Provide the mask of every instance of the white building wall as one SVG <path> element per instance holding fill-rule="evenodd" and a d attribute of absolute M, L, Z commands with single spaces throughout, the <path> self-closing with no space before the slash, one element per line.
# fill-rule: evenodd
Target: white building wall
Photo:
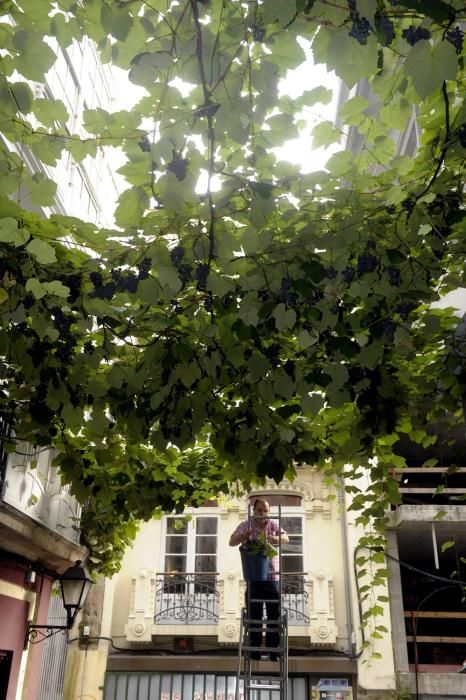
<path fill-rule="evenodd" d="M 353 554 L 363 532 L 355 523 L 356 514 L 347 511 L 351 498 L 345 493 L 343 509 L 338 497 L 327 500 L 328 495 L 320 476 L 315 470 L 307 469 L 304 474 L 301 470 L 296 484 L 269 484 L 263 489 L 265 493 L 298 493 L 303 497 L 304 533 L 304 567 L 309 587 L 322 584 L 327 592 L 327 575 L 332 588 L 335 633 L 332 637 L 332 605 L 328 603 L 326 612 L 315 612 L 326 607 L 310 597 L 311 620 L 309 624 L 288 628 L 292 646 L 294 636 L 310 648 L 331 654 L 360 653 L 362 640 L 358 607 L 358 599 L 353 570 Z M 142 642 L 149 650 L 154 634 L 158 641 L 165 636 L 170 643 L 174 635 L 200 637 L 213 634 L 219 646 L 223 644 L 236 646 L 238 642 L 240 609 L 243 603 L 244 590 L 238 548 L 228 546 L 231 533 L 246 515 L 247 503 L 246 498 L 239 500 L 231 499 L 217 509 L 211 507 L 203 512 L 219 515 L 218 545 L 218 567 L 221 589 L 221 599 L 219 619 L 217 626 L 154 625 L 140 636 L 134 632 L 135 624 L 151 625 L 150 610 L 142 611 L 150 596 L 150 582 L 157 573 L 163 572 L 164 522 L 158 519 L 143 524 L 134 544 L 125 555 L 120 573 L 113 581 L 113 612 L 110 629 L 115 645 L 137 650 Z M 374 692 L 387 692 L 395 688 L 395 674 L 391 642 L 389 610 L 386 604 L 384 614 L 376 621 L 388 629 L 386 635 L 374 641 L 358 658 L 358 683 L 361 688 Z M 349 567 L 346 571 L 342 537 L 345 530 L 344 519 L 348 521 L 346 533 L 349 556 Z M 331 629 L 328 638 L 320 638 L 315 631 L 323 626 Z M 351 604 L 353 631 L 351 635 L 347 604 Z M 376 595 L 387 595 L 387 588 L 376 588 Z M 371 658 L 372 651 L 378 653 L 381 658 Z M 316 587 L 313 592 L 317 599 L 320 594 Z"/>

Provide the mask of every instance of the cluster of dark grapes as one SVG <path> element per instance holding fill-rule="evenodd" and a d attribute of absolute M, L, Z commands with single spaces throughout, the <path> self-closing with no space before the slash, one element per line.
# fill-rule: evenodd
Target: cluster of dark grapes
<path fill-rule="evenodd" d="M 138 145 L 142 152 L 150 152 L 151 148 L 150 140 L 146 137 L 148 136 L 144 136 L 138 141 Z"/>
<path fill-rule="evenodd" d="M 183 181 L 186 177 L 189 160 L 182 158 L 178 156 L 174 156 L 173 160 L 167 165 L 167 170 L 173 173 L 176 177 L 178 181 Z"/>
<path fill-rule="evenodd" d="M 34 340 L 28 349 L 28 354 L 30 357 L 34 366 L 35 367 L 39 367 L 42 363 L 44 358 L 47 354 L 50 349 L 50 344 L 46 342 L 40 342 L 39 338 L 34 338 Z"/>
<path fill-rule="evenodd" d="M 366 18 L 358 15 L 352 17 L 353 24 L 351 29 L 349 32 L 349 36 L 356 39 L 361 45 L 367 44 L 367 39 L 371 30 L 370 24 Z"/>
<path fill-rule="evenodd" d="M 383 331 L 385 335 L 390 342 L 393 342 L 396 329 L 396 324 L 393 320 L 389 319 L 385 319 L 382 324 Z"/>
<path fill-rule="evenodd" d="M 204 308 L 205 308 L 207 312 L 211 313 L 213 310 L 213 297 L 211 292 L 209 292 L 206 297 L 204 301 Z"/>
<path fill-rule="evenodd" d="M 359 255 L 357 261 L 357 269 L 359 276 L 373 271 L 376 269 L 378 262 L 378 258 L 374 255 L 370 253 L 364 253 Z"/>
<path fill-rule="evenodd" d="M 65 314 L 60 307 L 55 306 L 51 308 L 51 312 L 53 316 L 53 321 L 54 325 L 59 332 L 61 336 L 66 335 L 69 331 L 74 319 L 70 314 Z"/>
<path fill-rule="evenodd" d="M 60 345 L 55 352 L 56 357 L 63 363 L 67 364 L 71 362 L 73 355 L 73 351 L 76 344 L 66 343 Z"/>
<path fill-rule="evenodd" d="M 330 266 L 326 268 L 325 268 L 324 272 L 326 277 L 329 279 L 334 279 L 337 275 L 337 271 L 334 266 Z"/>
<path fill-rule="evenodd" d="M 125 273 L 120 268 L 116 268 L 111 270 L 112 279 L 113 279 L 115 287 L 115 291 L 120 292 L 127 291 L 133 293 L 137 292 L 139 279 L 135 273 L 131 272 Z"/>
<path fill-rule="evenodd" d="M 103 284 L 103 278 L 101 273 L 95 271 L 90 273 L 90 279 L 94 286 L 94 288 L 98 288 L 102 286 Z"/>
<path fill-rule="evenodd" d="M 411 46 L 414 46 L 417 42 L 421 40 L 425 40 L 430 39 L 431 35 L 430 31 L 426 28 L 420 26 L 416 27 L 412 24 L 411 26 L 403 30 L 402 35 Z"/>
<path fill-rule="evenodd" d="M 110 300 L 113 298 L 116 288 L 114 283 L 110 283 L 104 284 L 103 277 L 101 273 L 96 271 L 90 273 L 90 277 L 92 284 L 93 282 L 94 290 L 88 295 L 92 298 L 97 298 L 105 300 Z"/>
<path fill-rule="evenodd" d="M 197 282 L 197 289 L 202 291 L 206 289 L 208 275 L 209 273 L 209 267 L 206 263 L 201 263 L 196 267 L 195 274 L 195 278 Z"/>
<path fill-rule="evenodd" d="M 287 307 L 295 307 L 297 303 L 298 299 L 298 295 L 293 291 L 292 286 L 292 282 L 290 278 L 283 278 L 281 282 L 281 297 L 283 301 Z"/>
<path fill-rule="evenodd" d="M 451 29 L 447 32 L 445 36 L 446 40 L 450 42 L 455 48 L 457 54 L 460 54 L 462 51 L 464 39 L 464 32 L 458 27 L 454 27 L 456 28 Z"/>
<path fill-rule="evenodd" d="M 133 272 L 126 272 L 117 267 L 111 270 L 112 282 L 104 283 L 101 272 L 91 272 L 90 277 L 95 289 L 88 295 L 92 298 L 98 298 L 104 300 L 111 300 L 116 293 L 126 291 L 132 293 L 137 292 L 140 277 Z M 145 273 L 143 267 L 143 279 Z"/>
<path fill-rule="evenodd" d="M 183 259 L 185 253 L 185 249 L 180 245 L 174 247 L 170 252 L 170 258 L 172 263 L 174 267 L 179 268 Z"/>
<path fill-rule="evenodd" d="M 395 34 L 394 26 L 390 19 L 384 14 L 379 14 L 377 17 L 378 22 L 378 26 L 380 30 L 385 36 L 385 46 L 390 46 L 393 41 Z"/>
<path fill-rule="evenodd" d="M 82 274 L 71 274 L 69 275 L 60 275 L 58 278 L 59 280 L 71 290 L 67 298 L 70 303 L 74 303 L 78 298 L 81 292 Z"/>
<path fill-rule="evenodd" d="M 403 320 L 407 320 L 411 311 L 416 307 L 416 304 L 409 302 L 400 302 L 394 307 L 394 311 L 400 315 Z"/>
<path fill-rule="evenodd" d="M 147 279 L 152 266 L 152 259 L 148 257 L 144 257 L 137 267 L 138 271 L 138 279 L 141 280 Z"/>
<path fill-rule="evenodd" d="M 94 347 L 93 343 L 90 341 L 86 341 L 83 346 L 83 352 L 86 354 L 91 354 L 93 353 L 95 348 Z"/>
<path fill-rule="evenodd" d="M 55 327 L 60 333 L 58 347 L 56 347 L 55 354 L 60 361 L 66 364 L 71 362 L 77 342 L 77 339 L 75 335 L 71 330 L 71 326 L 74 320 L 72 315 L 64 313 L 61 308 L 52 306 L 51 311 L 53 318 L 53 323 Z"/>
<path fill-rule="evenodd" d="M 223 296 L 222 300 L 222 304 L 225 309 L 227 309 L 231 307 L 233 303 L 234 299 L 233 293 L 229 292 Z"/>
<path fill-rule="evenodd" d="M 252 32 L 254 41 L 261 42 L 263 42 L 265 37 L 265 29 L 257 25 L 252 26 Z"/>
<path fill-rule="evenodd" d="M 31 308 L 34 305 L 35 301 L 34 296 L 29 293 L 24 297 L 23 301 L 23 305 L 26 310 Z"/>
<path fill-rule="evenodd" d="M 292 360 L 288 359 L 283 366 L 283 368 L 287 375 L 291 377 L 293 380 L 295 377 L 295 364 Z"/>
<path fill-rule="evenodd" d="M 413 210 L 415 206 L 415 200 L 409 197 L 402 202 L 402 206 L 404 210 L 410 214 Z"/>
<path fill-rule="evenodd" d="M 177 274 L 181 282 L 184 284 L 190 281 L 191 277 L 192 269 L 190 265 L 185 264 L 181 264 L 178 268 Z"/>
<path fill-rule="evenodd" d="M 343 274 L 343 280 L 348 284 L 352 282 L 354 278 L 355 274 L 355 271 L 353 267 L 349 266 L 348 266 L 344 269 Z"/>
<path fill-rule="evenodd" d="M 394 266 L 388 266 L 387 269 L 389 280 L 390 285 L 393 286 L 399 287 L 401 283 L 401 277 L 399 268 L 398 268 Z"/>

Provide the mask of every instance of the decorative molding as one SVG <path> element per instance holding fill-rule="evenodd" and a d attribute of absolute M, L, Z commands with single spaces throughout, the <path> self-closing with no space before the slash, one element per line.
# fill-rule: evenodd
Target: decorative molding
<path fill-rule="evenodd" d="M 152 627 L 154 616 L 155 594 L 155 572 L 145 569 L 141 569 L 138 575 L 131 578 L 130 602 L 128 619 L 125 627 L 126 639 L 130 642 L 150 642 L 152 638 Z"/>
<path fill-rule="evenodd" d="M 333 579 L 325 569 L 319 569 L 310 573 L 310 630 L 311 644 L 318 646 L 332 646 L 336 643 L 337 637 L 337 626 L 335 620 Z"/>

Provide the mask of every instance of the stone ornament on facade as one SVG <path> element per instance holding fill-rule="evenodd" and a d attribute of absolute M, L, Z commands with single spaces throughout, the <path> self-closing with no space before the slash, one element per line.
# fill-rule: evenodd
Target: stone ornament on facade
<path fill-rule="evenodd" d="M 337 628 L 335 619 L 333 585 L 333 578 L 328 572 L 323 569 L 318 569 L 310 575 L 311 598 L 310 599 L 310 635 L 312 644 L 329 646 L 336 643 L 337 635 Z"/>
<path fill-rule="evenodd" d="M 144 624 L 142 623 L 136 623 L 134 626 L 133 630 L 133 634 L 136 636 L 140 636 L 144 633 L 146 628 Z"/>
<path fill-rule="evenodd" d="M 239 628 L 237 624 L 232 621 L 224 621 L 219 625 L 218 634 L 218 642 L 225 644 L 235 644 L 239 642 Z"/>
<path fill-rule="evenodd" d="M 328 637 L 329 635 L 329 630 L 327 626 L 324 625 L 320 625 L 317 631 L 318 636 L 322 639 L 324 639 Z"/>

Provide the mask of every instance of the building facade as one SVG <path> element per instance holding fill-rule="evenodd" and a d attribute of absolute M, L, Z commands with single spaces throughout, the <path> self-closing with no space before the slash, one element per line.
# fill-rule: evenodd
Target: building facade
<path fill-rule="evenodd" d="M 395 673 L 390 633 L 365 645 L 367 632 L 361 632 L 361 612 L 359 606 L 358 578 L 355 574 L 353 556 L 362 533 L 348 507 L 348 496 L 343 489 L 328 489 L 319 472 L 311 468 L 300 468 L 295 482 L 277 485 L 272 482 L 250 494 L 207 503 L 201 508 L 187 510 L 187 519 L 172 515 L 143 524 L 134 545 L 126 554 L 120 572 L 107 586 L 105 620 L 101 625 L 100 642 L 92 638 L 81 652 L 81 668 L 73 668 L 73 683 L 84 683 L 85 693 L 108 700 L 157 698 L 161 700 L 224 699 L 235 697 L 238 646 L 245 591 L 238 548 L 229 547 L 229 538 L 239 522 L 247 518 L 249 503 L 261 493 L 270 501 L 272 517 L 279 518 L 291 541 L 282 548 L 282 603 L 288 618 L 290 692 L 293 699 L 324 698 L 389 697 L 395 686 Z M 106 647 L 108 651 L 105 674 L 86 686 L 89 676 L 84 665 L 93 654 L 101 654 Z M 272 675 L 277 672 L 276 663 L 261 659 L 259 672 Z M 378 622 L 390 630 L 389 610 L 387 606 Z M 367 664 L 372 652 L 381 655 Z M 67 697 L 74 697 L 71 685 Z"/>

